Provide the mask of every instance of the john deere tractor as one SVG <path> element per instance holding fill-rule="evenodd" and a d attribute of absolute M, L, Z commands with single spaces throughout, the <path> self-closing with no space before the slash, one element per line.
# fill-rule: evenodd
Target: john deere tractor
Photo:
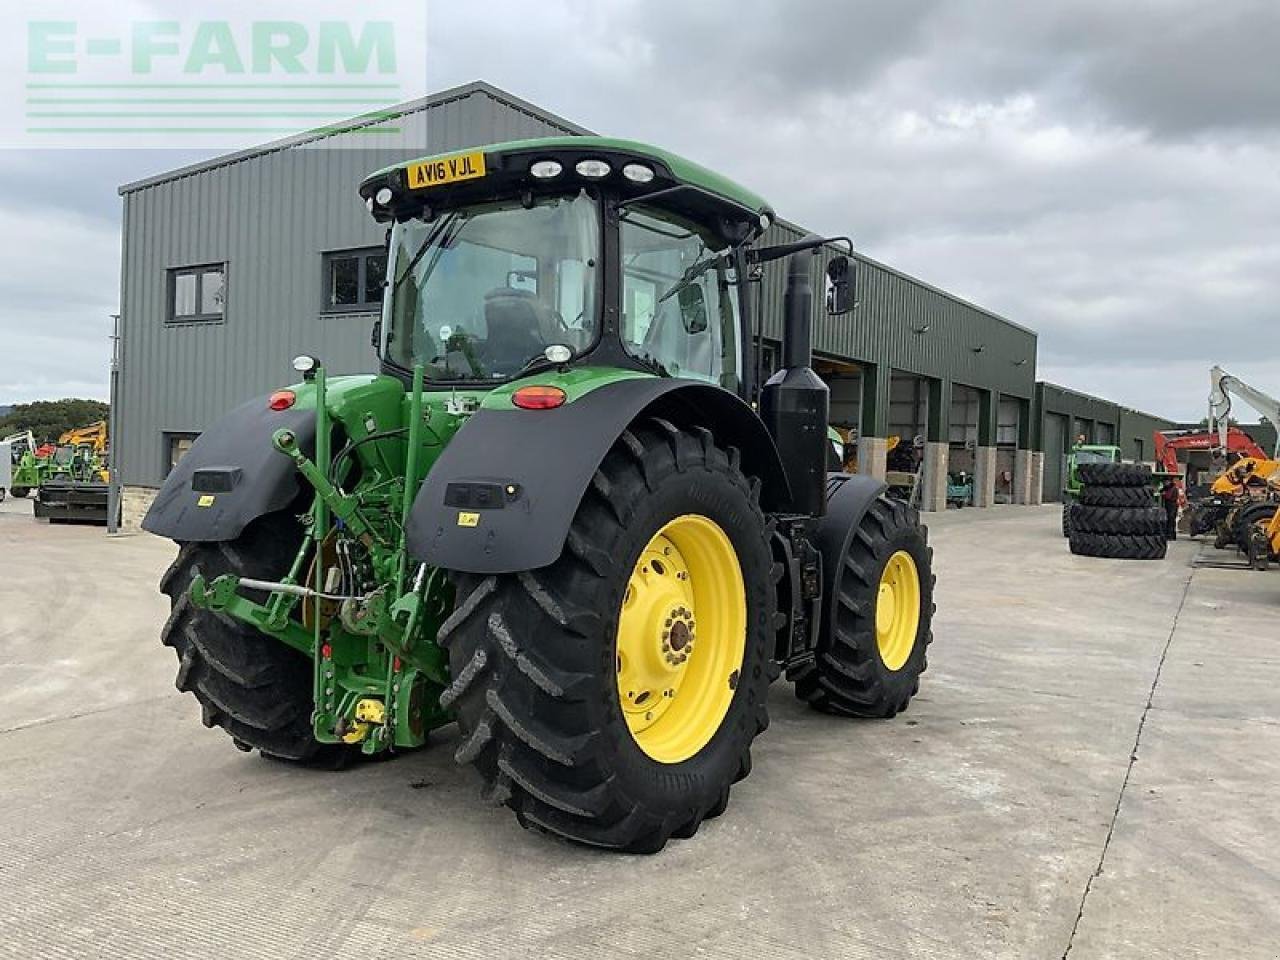
<path fill-rule="evenodd" d="M 809 366 L 813 287 L 825 250 L 825 307 L 839 317 L 852 307 L 851 262 L 820 237 L 761 247 L 774 213 L 760 197 L 680 157 L 637 143 L 594 137 L 516 141 L 397 165 L 368 176 L 359 191 L 374 219 L 388 225 L 388 274 L 376 341 L 381 373 L 331 378 L 315 356 L 293 361 L 302 381 L 241 405 L 202 434 L 157 496 L 143 527 L 181 545 L 160 586 L 173 605 L 162 638 L 178 657 L 177 686 L 200 700 L 205 725 L 222 727 L 240 749 L 305 763 L 339 765 L 355 757 L 423 746 L 431 729 L 458 722 L 457 761 L 477 768 L 490 801 L 510 807 L 522 824 L 597 846 L 650 853 L 725 810 L 731 785 L 750 773 L 752 741 L 768 727 L 768 686 L 785 671 L 799 697 L 821 711 L 852 717 L 890 717 L 907 707 L 924 669 L 933 608 L 930 548 L 916 512 L 872 477 L 828 473 L 828 390 Z M 751 291 L 767 263 L 787 259 L 783 368 L 758 384 L 761 320 Z"/>

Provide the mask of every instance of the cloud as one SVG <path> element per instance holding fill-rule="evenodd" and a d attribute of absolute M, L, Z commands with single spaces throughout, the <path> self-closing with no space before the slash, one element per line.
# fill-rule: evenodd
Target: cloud
<path fill-rule="evenodd" d="M 1267 363 L 1280 370 L 1280 252 L 1273 227 L 1280 217 L 1280 91 L 1270 66 L 1280 38 L 1280 6 L 1265 1 L 1210 4 L 1184 2 L 1029 4 L 1005 0 L 944 0 L 903 4 L 740 3 L 718 0 L 687 4 L 606 0 L 539 4 L 537 16 L 493 17 L 479 30 L 462 5 L 432 6 L 429 80 L 438 88 L 480 76 L 601 132 L 652 140 L 718 169 L 769 196 L 784 217 L 828 233 L 848 233 L 869 254 L 1040 332 L 1041 375 L 1170 417 L 1200 417 L 1208 366 L 1253 367 L 1263 388 Z"/>
<path fill-rule="evenodd" d="M 1209 365 L 1218 362 L 1275 394 L 1270 371 L 1280 368 L 1280 240 L 1280 89 L 1272 66 L 1280 41 L 1280 5 L 1269 0 L 1028 3 L 1011 0 L 906 0 L 897 3 L 739 0 L 546 0 L 486 6 L 430 3 L 427 82 L 432 90 L 482 78 L 600 132 L 654 141 L 717 168 L 770 197 L 781 214 L 814 229 L 850 234 L 866 253 L 1039 331 L 1041 375 L 1154 412 L 1198 419 Z M 0 402 L 31 398 L 13 389 L 66 392 L 73 380 L 107 382 L 100 322 L 116 307 L 117 183 L 189 162 L 193 157 L 129 153 L 26 156 L 0 153 L 0 221 L 21 236 L 0 276 Z"/>
<path fill-rule="evenodd" d="M 114 224 L 69 212 L 35 222 L 29 212 L 0 207 L 0 235 L 12 238 L 29 237 L 35 224 L 40 242 L 16 242 L 6 246 L 0 292 L 3 301 L 3 362 L 0 366 L 0 402 L 14 402 L 72 396 L 106 399 L 112 327 L 109 314 L 114 311 L 118 284 L 118 231 Z"/>
<path fill-rule="evenodd" d="M 8 238 L 0 271 L 0 404 L 71 396 L 108 399 L 111 321 L 119 303 L 121 201 L 116 191 L 117 184 L 192 161 L 192 155 L 182 151 L 5 151 L 0 151 L 0 235 Z"/>

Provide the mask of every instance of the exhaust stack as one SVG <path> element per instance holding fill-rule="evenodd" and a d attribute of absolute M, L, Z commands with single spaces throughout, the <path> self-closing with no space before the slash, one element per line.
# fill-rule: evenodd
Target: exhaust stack
<path fill-rule="evenodd" d="M 825 490 L 828 456 L 829 389 L 812 369 L 812 323 L 813 293 L 810 272 L 812 253 L 795 253 L 790 256 L 784 300 L 783 367 L 771 376 L 761 390 L 760 414 L 778 449 L 791 489 L 793 509 L 798 513 L 821 517 L 825 512 Z"/>

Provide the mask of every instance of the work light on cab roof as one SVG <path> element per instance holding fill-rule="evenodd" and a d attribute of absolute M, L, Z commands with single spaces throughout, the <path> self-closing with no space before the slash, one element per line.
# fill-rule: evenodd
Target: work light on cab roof
<path fill-rule="evenodd" d="M 667 151 L 638 142 L 600 137 L 562 137 L 500 143 L 465 151 L 423 158 L 379 170 L 366 179 L 359 190 L 374 217 L 380 220 L 401 219 L 455 206 L 466 200 L 531 190 L 565 189 L 566 185 L 608 185 L 631 197 L 654 195 L 661 191 L 679 191 L 691 198 L 700 195 L 737 209 L 755 235 L 773 223 L 773 211 L 761 197 L 722 176 Z"/>

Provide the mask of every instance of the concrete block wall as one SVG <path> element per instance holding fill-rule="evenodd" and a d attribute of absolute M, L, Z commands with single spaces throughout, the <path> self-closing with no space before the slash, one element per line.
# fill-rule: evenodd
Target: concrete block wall
<path fill-rule="evenodd" d="M 994 504 L 996 455 L 996 448 L 989 446 L 978 446 L 974 452 L 974 482 L 973 505 L 977 507 L 989 507 Z"/>
<path fill-rule="evenodd" d="M 886 474 L 887 439 L 880 437 L 859 437 L 857 446 L 858 456 L 858 473 L 883 479 Z"/>
<path fill-rule="evenodd" d="M 946 496 L 949 465 L 949 444 L 942 442 L 929 442 L 924 445 L 922 469 L 920 506 L 921 510 L 929 512 L 944 511 L 947 505 Z"/>
<path fill-rule="evenodd" d="M 141 532 L 141 522 L 155 497 L 158 491 L 154 488 L 137 486 L 122 486 L 121 491 L 121 520 L 119 530 L 125 533 L 134 533 Z"/>

